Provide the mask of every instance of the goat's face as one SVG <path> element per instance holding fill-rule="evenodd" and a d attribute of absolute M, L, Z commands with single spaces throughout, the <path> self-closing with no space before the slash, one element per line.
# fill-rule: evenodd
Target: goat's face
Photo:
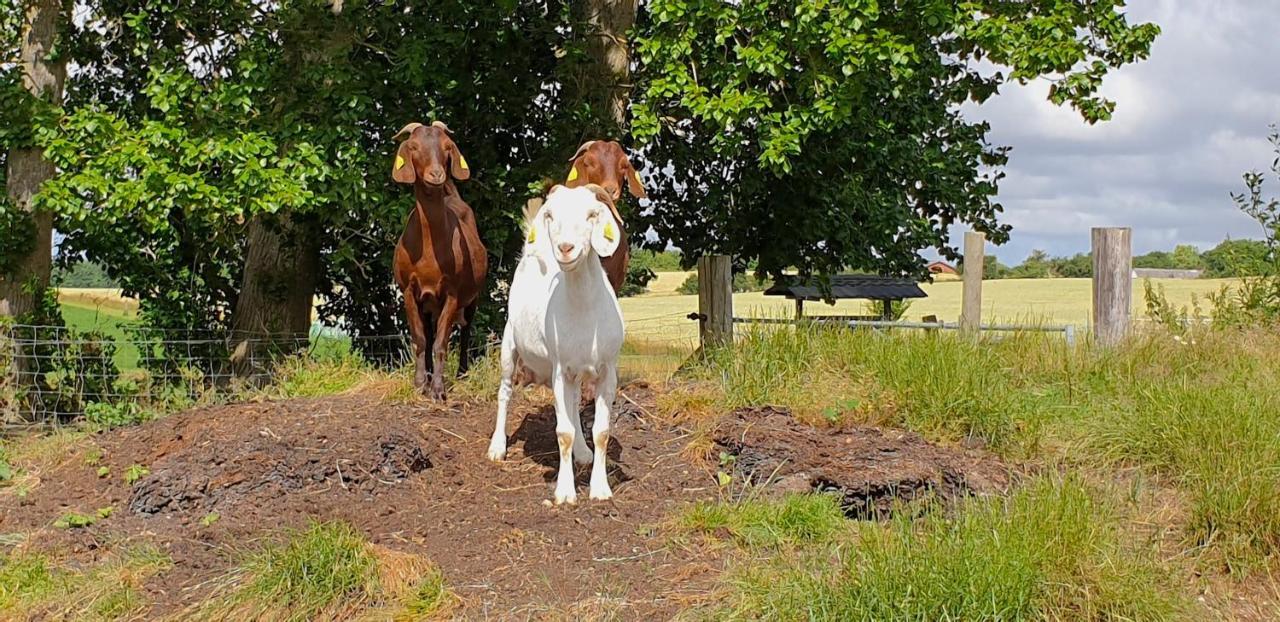
<path fill-rule="evenodd" d="M 563 271 L 570 271 L 579 267 L 590 254 L 589 249 L 601 257 L 612 255 L 619 245 L 620 232 L 609 205 L 611 199 L 605 190 L 594 184 L 578 188 L 554 187 L 535 219 L 534 226 L 542 230 L 551 253 Z"/>
<path fill-rule="evenodd" d="M 590 141 L 583 144 L 570 160 L 572 164 L 567 180 L 566 185 L 572 188 L 591 184 L 600 185 L 615 201 L 620 198 L 622 185 L 626 184 L 632 195 L 640 199 L 647 196 L 639 177 L 621 146 L 616 141 Z"/>
<path fill-rule="evenodd" d="M 441 187 L 447 180 L 450 173 L 457 180 L 469 180 L 470 172 L 465 159 L 449 135 L 449 130 L 442 122 L 436 121 L 430 126 L 414 123 L 409 124 L 397 134 L 397 139 L 402 139 L 393 168 L 393 180 L 402 183 L 411 184 L 420 181 L 431 187 Z"/>

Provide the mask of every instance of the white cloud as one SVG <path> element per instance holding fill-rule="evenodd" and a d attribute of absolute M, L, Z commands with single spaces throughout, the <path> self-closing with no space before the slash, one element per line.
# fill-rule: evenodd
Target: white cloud
<path fill-rule="evenodd" d="M 1258 226 L 1237 211 L 1228 193 L 1242 190 L 1241 175 L 1247 170 L 1267 167 L 1273 156 L 1266 137 L 1268 123 L 1280 123 L 1280 80 L 1274 79 L 1274 60 L 1280 57 L 1280 38 L 1274 35 L 1280 20 L 1280 4 L 1272 0 L 1135 0 L 1129 8 L 1131 22 L 1155 21 L 1163 29 L 1149 59 L 1108 76 L 1102 92 L 1118 102 L 1113 120 L 1090 127 L 1072 109 L 1055 107 L 1046 100 L 1048 85 L 1044 81 L 1005 87 L 1001 95 L 979 109 L 966 108 L 968 116 L 990 120 L 994 143 L 1014 146 L 999 198 L 1005 207 L 1005 221 L 1014 226 L 1012 242 L 994 251 L 1006 262 L 1020 260 L 1037 247 L 1061 255 L 1087 250 L 1090 226 L 1133 226 L 1135 252 L 1169 248 L 1180 242 L 1209 247 L 1227 237 L 1258 237 Z"/>

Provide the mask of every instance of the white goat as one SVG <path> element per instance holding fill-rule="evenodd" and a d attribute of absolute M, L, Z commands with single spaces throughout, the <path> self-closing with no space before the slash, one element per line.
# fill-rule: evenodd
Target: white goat
<path fill-rule="evenodd" d="M 594 458 L 590 483 L 590 499 L 609 499 L 612 495 L 605 467 L 612 406 L 616 390 L 617 359 L 624 337 L 624 324 L 620 308 L 597 256 L 609 256 L 619 247 L 619 230 L 610 208 L 611 196 L 598 186 L 590 185 L 572 189 L 556 185 L 535 215 L 526 214 L 527 235 L 524 254 L 511 280 L 508 318 L 502 342 L 497 421 L 488 452 L 490 460 L 501 461 L 506 454 L 506 425 L 516 353 L 537 382 L 554 390 L 560 463 L 554 497 L 556 504 L 577 502 L 572 462 L 592 463 L 592 455 L 586 444 L 578 411 L 582 382 L 596 383 L 595 414 L 593 428 Z"/>

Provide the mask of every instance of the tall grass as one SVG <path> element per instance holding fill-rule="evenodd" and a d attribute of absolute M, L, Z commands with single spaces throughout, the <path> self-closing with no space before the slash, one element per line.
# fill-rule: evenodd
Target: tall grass
<path fill-rule="evenodd" d="M 1195 544 L 1209 546 L 1228 569 L 1236 575 L 1280 554 L 1280 395 L 1275 386 L 1280 377 L 1280 338 L 1266 333 L 1207 332 L 1181 341 L 1151 340 L 1114 353 L 1095 365 L 1093 383 L 1109 389 L 1108 399 L 1081 423 L 1082 440 L 1101 455 L 1113 461 L 1137 464 L 1171 481 L 1189 496 L 1188 536 Z"/>
<path fill-rule="evenodd" d="M 732 348 L 712 354 L 711 363 L 695 373 L 719 388 L 724 408 L 772 404 L 788 406 L 807 421 L 847 421 L 904 426 L 919 430 L 938 440 L 954 441 L 967 437 L 982 439 L 1004 452 L 1025 455 L 1038 446 L 1045 424 L 1061 417 L 1070 407 L 1060 373 L 1077 354 L 1058 339 L 1035 335 L 1018 335 L 1007 339 L 974 341 L 954 334 L 853 332 L 837 327 L 811 325 L 792 328 L 748 328 Z"/>
<path fill-rule="evenodd" d="M 1280 558 L 1280 390 L 1280 335 L 1265 331 L 1189 330 L 1177 335 L 1156 330 L 1108 350 L 1085 343 L 1071 347 L 1058 337 L 1036 333 L 972 339 L 957 334 L 912 332 L 881 333 L 811 325 L 796 327 L 754 327 L 742 331 L 734 349 L 718 351 L 691 373 L 716 411 L 765 404 L 790 406 L 799 418 L 815 423 L 854 422 L 908 427 L 942 443 L 976 437 L 1007 457 L 1018 459 L 1066 458 L 1084 469 L 1120 464 L 1141 467 L 1184 495 L 1189 512 L 1181 527 L 1192 546 L 1208 548 L 1231 572 L 1244 572 Z M 697 401 L 668 399 L 674 409 Z"/>
<path fill-rule="evenodd" d="M 1147 548 L 1132 544 L 1129 535 L 1118 529 L 1113 506 L 1096 500 L 1100 495 L 1075 479 L 1037 479 L 1008 499 L 973 499 L 951 517 L 937 512 L 914 522 L 904 514 L 887 524 L 859 523 L 842 543 L 798 547 L 763 564 L 749 563 L 732 573 L 724 605 L 708 613 L 711 619 L 824 620 L 958 620 L 1089 619 L 1166 620 L 1187 609 L 1167 571 Z M 751 514 L 760 511 L 749 506 L 732 508 L 731 512 Z"/>

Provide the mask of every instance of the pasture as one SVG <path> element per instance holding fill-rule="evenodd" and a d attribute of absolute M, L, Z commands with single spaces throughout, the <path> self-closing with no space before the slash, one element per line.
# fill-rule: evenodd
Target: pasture
<path fill-rule="evenodd" d="M 1083 331 L 1090 322 L 1091 281 L 1087 279 L 1008 279 L 983 281 L 983 307 L 985 321 L 1051 324 L 1073 324 Z M 621 303 L 628 322 L 628 335 L 635 340 L 675 346 L 693 344 L 697 338 L 697 324 L 685 317 L 699 308 L 697 296 L 676 294 L 676 289 L 691 273 L 660 273 L 647 294 L 623 299 Z M 958 319 L 961 306 L 962 282 L 952 280 L 921 284 L 929 298 L 912 300 L 905 319 L 917 320 L 929 314 L 953 323 Z M 1152 280 L 1154 286 L 1164 288 L 1170 302 L 1178 307 L 1190 306 L 1195 298 L 1207 308 L 1206 296 L 1235 281 L 1227 279 L 1181 280 L 1175 279 Z M 794 313 L 793 302 L 779 297 L 767 297 L 760 293 L 740 293 L 734 295 L 734 316 L 739 317 L 790 318 Z M 841 301 L 832 307 L 820 302 L 805 303 L 806 313 L 814 315 L 865 315 L 869 313 L 865 301 Z M 1145 317 L 1145 306 L 1142 281 L 1134 281 L 1133 317 Z"/>
<path fill-rule="evenodd" d="M 621 390 L 610 452 L 615 499 L 556 508 L 548 502 L 556 461 L 551 396 L 543 388 L 518 391 L 509 428 L 511 455 L 499 465 L 483 459 L 496 395 L 496 364 L 487 358 L 439 404 L 415 396 L 409 370 L 382 371 L 341 352 L 282 362 L 273 384 L 117 427 L 84 424 L 3 443 L 0 524 L 10 549 L 0 570 L 0 605 L 20 618 L 287 619 L 995 619 L 1268 620 L 1280 614 L 1274 574 L 1280 547 L 1280 454 L 1273 440 L 1280 431 L 1280 344 L 1273 333 L 1208 331 L 1181 339 L 1153 332 L 1110 352 L 1034 334 L 974 342 L 953 334 L 876 334 L 816 328 L 741 331 L 735 349 L 715 352 L 669 379 L 633 370 Z"/>
<path fill-rule="evenodd" d="M 666 378 L 697 345 L 697 323 L 685 317 L 698 309 L 697 295 L 680 295 L 675 291 L 693 272 L 658 272 L 645 294 L 620 300 L 627 322 L 628 342 L 624 355 L 625 372 L 634 377 Z M 1090 322 L 1090 279 L 1009 279 L 984 281 L 985 320 L 1040 324 L 1073 324 L 1083 331 Z M 122 333 L 122 326 L 136 316 L 137 302 L 120 296 L 117 290 L 62 290 L 59 295 L 67 325 L 82 329 L 98 328 L 116 337 Z M 952 280 L 921 284 L 929 298 L 912 301 L 906 317 L 914 320 L 931 314 L 952 323 L 959 317 L 962 283 Z M 1151 283 L 1164 289 L 1170 302 L 1178 307 L 1191 306 L 1196 299 L 1207 309 L 1206 296 L 1234 283 L 1231 279 L 1178 280 L 1161 278 Z M 760 293 L 740 293 L 733 296 L 736 317 L 792 317 L 794 303 L 782 298 L 765 296 Z M 854 315 L 869 313 L 863 301 L 841 301 L 833 307 L 820 303 L 807 303 L 806 313 Z M 1142 281 L 1135 281 L 1133 296 L 1134 317 L 1145 317 L 1145 306 Z M 137 356 L 122 352 L 121 365 L 131 367 Z"/>

